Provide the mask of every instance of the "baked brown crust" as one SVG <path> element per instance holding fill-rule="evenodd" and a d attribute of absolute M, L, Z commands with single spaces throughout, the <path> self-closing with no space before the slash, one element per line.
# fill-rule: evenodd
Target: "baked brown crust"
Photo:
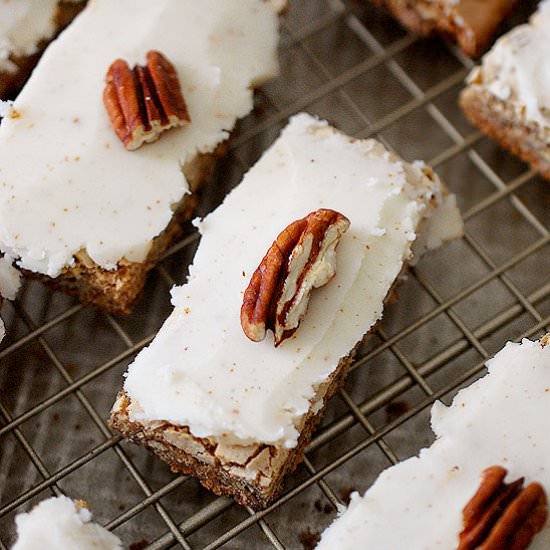
<path fill-rule="evenodd" d="M 79 3 L 65 2 L 61 1 L 58 6 L 55 21 L 57 29 L 53 37 L 49 39 L 41 41 L 38 46 L 38 51 L 34 55 L 19 57 L 11 55 L 10 60 L 17 68 L 13 71 L 0 71 L 0 99 L 13 98 L 19 91 L 22 87 L 37 63 L 47 45 L 67 26 L 86 5 L 85 0 Z"/>
<path fill-rule="evenodd" d="M 546 179 L 550 179 L 550 132 L 534 122 L 528 121 L 521 117 L 510 103 L 500 100 L 480 84 L 471 84 L 462 93 L 460 97 L 460 104 L 468 119 L 485 133 L 496 141 L 504 148 L 518 156 L 542 174 Z"/>
<path fill-rule="evenodd" d="M 421 36 L 441 35 L 455 40 L 466 55 L 474 57 L 482 54 L 489 45 L 495 33 L 504 19 L 511 11 L 518 0 L 460 0 L 456 5 L 448 4 L 442 0 L 371 0 L 376 4 L 384 8 L 388 11 L 409 30 Z"/>
<path fill-rule="evenodd" d="M 247 457 L 243 465 L 219 457 L 216 452 L 220 444 L 212 438 L 202 439 L 192 436 L 186 427 L 177 426 L 166 422 L 147 425 L 131 421 L 128 412 L 131 402 L 129 397 L 123 390 L 119 393 L 109 421 L 110 427 L 121 433 L 124 438 L 145 448 L 166 462 L 174 473 L 180 472 L 196 477 L 202 485 L 216 494 L 231 496 L 239 504 L 257 509 L 265 508 L 280 494 L 285 476 L 296 468 L 303 459 L 304 448 L 307 446 L 329 400 L 344 383 L 355 353 L 354 350 L 350 355 L 340 361 L 337 368 L 326 383 L 317 392 L 322 395 L 322 405 L 318 407 L 311 407 L 303 422 L 297 446 L 291 449 L 282 446 L 270 445 L 257 445 L 246 453 Z M 174 432 L 189 441 L 195 452 L 190 452 L 174 444 Z M 263 467 L 257 470 L 253 477 L 249 476 L 256 471 L 248 466 L 263 453 Z"/>

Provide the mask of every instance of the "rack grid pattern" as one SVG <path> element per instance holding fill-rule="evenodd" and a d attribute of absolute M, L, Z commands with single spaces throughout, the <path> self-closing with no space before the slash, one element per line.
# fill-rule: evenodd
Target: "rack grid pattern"
<path fill-rule="evenodd" d="M 257 94 L 255 113 L 242 123 L 231 144 L 214 202 L 218 201 L 270 143 L 289 116 L 303 109 L 316 113 L 357 137 L 375 137 L 408 159 L 425 158 L 457 193 L 466 224 L 465 238 L 427 256 L 401 286 L 399 303 L 390 305 L 385 318 L 357 355 L 347 384 L 333 400 L 296 473 L 290 476 L 284 493 L 271 507 L 259 512 L 237 506 L 230 499 L 209 494 L 188 476 L 175 476 L 144 451 L 123 442 L 107 428 L 106 418 L 126 365 L 152 338 L 169 311 L 168 288 L 183 281 L 199 237 L 191 226 L 151 275 L 145 294 L 133 315 L 126 319 L 90 310 L 35 283 L 27 283 L 19 299 L 2 307 L 9 335 L 0 348 L 0 550 L 13 543 L 13 516 L 43 498 L 64 493 L 90 501 L 97 519 L 137 548 L 308 548 L 354 489 L 364 491 L 383 468 L 415 453 L 429 441 L 428 408 L 437 399 L 449 400 L 457 389 L 483 373 L 483 362 L 507 340 L 540 336 L 550 327 L 550 253 L 550 193 L 541 178 L 494 145 L 465 122 L 456 105 L 457 96 L 473 63 L 455 48 L 437 41 L 419 41 L 366 2 L 331 0 L 294 0 L 282 24 L 282 77 Z M 536 2 L 524 2 L 514 22 L 525 21 Z"/>

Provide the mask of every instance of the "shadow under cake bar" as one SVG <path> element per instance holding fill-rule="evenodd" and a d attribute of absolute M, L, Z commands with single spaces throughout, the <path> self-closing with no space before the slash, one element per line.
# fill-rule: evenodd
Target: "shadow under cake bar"
<path fill-rule="evenodd" d="M 550 60 L 548 56 L 548 46 L 550 42 L 550 2 L 546 0 L 539 4 L 539 9 L 532 17 L 530 23 L 518 26 L 498 40 L 494 47 L 483 58 L 481 65 L 473 70 L 468 79 L 469 85 L 461 94 L 460 103 L 469 120 L 502 146 L 529 163 L 545 177 L 550 180 Z"/>
<path fill-rule="evenodd" d="M 545 492 L 550 493 L 548 420 L 550 412 L 550 340 L 548 335 L 540 341 L 523 340 L 521 344 L 509 343 L 487 363 L 488 374 L 458 393 L 449 407 L 437 401 L 432 408 L 431 424 L 437 440 L 430 447 L 421 450 L 419 454 L 384 471 L 362 498 L 355 492 L 348 508 L 323 534 L 317 550 L 351 550 L 360 547 L 399 550 L 427 548 L 469 548 L 520 549 L 542 550 L 550 547 L 550 527 L 544 524 L 548 514 Z M 510 480 L 525 477 L 525 483 L 536 498 L 531 500 L 531 506 L 523 506 L 523 512 L 518 511 L 518 496 L 502 500 L 497 508 L 486 484 L 495 470 L 501 472 L 496 481 L 501 481 L 507 469 Z M 480 538 L 472 545 L 466 544 L 473 533 L 475 527 Z M 472 522 L 472 505 L 477 499 L 477 521 Z M 485 502 L 479 498 L 478 487 L 485 493 Z M 494 487 L 496 497 L 505 487 Z M 503 533 L 508 537 L 504 540 L 497 538 Z M 522 536 L 522 544 L 516 539 Z"/>
<path fill-rule="evenodd" d="M 292 118 L 277 140 L 217 209 L 197 225 L 202 235 L 187 284 L 172 289 L 173 311 L 150 346 L 142 351 L 128 369 L 125 382 L 111 413 L 111 426 L 126 438 L 158 454 L 175 471 L 189 472 L 215 493 L 233 496 L 240 504 L 263 508 L 279 495 L 284 475 L 295 468 L 329 399 L 343 382 L 356 347 L 382 316 L 383 306 L 409 259 L 462 234 L 462 223 L 454 199 L 430 168 L 421 163 L 408 164 L 374 140 L 354 140 L 306 113 Z M 271 326 L 271 314 L 283 301 L 267 290 L 277 280 L 281 295 L 303 296 L 301 282 L 313 276 L 323 278 L 332 267 L 333 279 L 313 292 L 310 303 L 299 302 L 303 319 L 296 331 L 285 332 L 277 347 L 270 332 L 262 342 L 246 323 L 252 318 L 258 334 Z M 335 253 L 330 250 L 320 263 L 295 251 L 306 250 L 307 238 L 314 234 L 311 251 L 321 247 L 329 233 L 303 230 L 293 253 L 283 252 L 283 243 L 309 212 L 333 210 L 341 222 L 346 217 L 350 224 Z M 249 307 L 250 289 L 260 288 L 254 313 L 267 309 L 255 319 Z M 283 255 L 279 270 L 273 274 L 270 258 L 278 249 Z M 260 287 L 254 285 L 260 275 L 264 278 Z"/>
<path fill-rule="evenodd" d="M 148 271 L 178 233 L 182 221 L 191 217 L 199 188 L 210 179 L 217 159 L 237 121 L 253 109 L 253 88 L 277 73 L 278 15 L 272 3 L 259 0 L 208 0 L 200 3 L 190 0 L 92 0 L 86 8 L 48 49 L 0 127 L 0 250 L 15 261 L 25 272 L 107 311 L 128 312 L 143 286 Z M 125 148 L 122 132 L 126 129 L 132 136 L 148 126 L 155 130 L 167 118 L 174 99 L 170 92 L 177 82 L 188 114 L 185 126 L 163 133 L 158 141 L 130 151 Z M 117 107 L 125 115 L 117 117 Z"/>
<path fill-rule="evenodd" d="M 37 61 L 40 53 L 52 37 L 69 23 L 82 8 L 85 3 L 80 1 L 38 0 L 0 0 L 0 100 L 15 94 L 22 85 Z"/>
<path fill-rule="evenodd" d="M 64 496 L 50 498 L 41 502 L 27 513 L 19 514 L 16 519 L 18 538 L 12 550 L 123 550 L 123 545 L 120 539 L 92 520 L 92 515 L 86 502 L 82 501 L 76 501 Z"/>
<path fill-rule="evenodd" d="M 467 56 L 478 56 L 487 48 L 500 25 L 516 4 L 517 0 L 371 0 L 376 4 L 385 8 L 406 27 L 413 32 L 422 36 L 441 35 L 454 39 Z"/>

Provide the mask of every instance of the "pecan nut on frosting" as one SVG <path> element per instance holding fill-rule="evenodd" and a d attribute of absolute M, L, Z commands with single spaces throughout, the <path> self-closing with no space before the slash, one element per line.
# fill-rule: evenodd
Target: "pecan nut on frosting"
<path fill-rule="evenodd" d="M 171 128 L 183 126 L 191 122 L 177 73 L 173 65 L 161 52 L 149 51 L 146 56 L 147 62 L 145 66 L 137 65 L 131 70 L 126 60 L 116 59 L 108 69 L 103 97 L 104 104 L 116 134 L 128 150 L 135 150 L 143 145 L 157 140 L 161 133 Z"/>
<path fill-rule="evenodd" d="M 501 466 L 493 466 L 482 471 L 482 481 L 477 491 L 463 510 L 463 530 L 460 534 L 457 550 L 524 550 L 529 546 L 533 538 L 545 525 L 548 513 L 548 505 L 545 491 L 539 483 L 532 483 L 524 488 L 524 477 L 508 484 L 503 483 L 508 471 Z"/>
<path fill-rule="evenodd" d="M 264 339 L 268 329 L 273 331 L 275 347 L 279 345 L 296 331 L 306 312 L 312 290 L 325 284 L 335 275 L 336 265 L 336 248 L 342 236 L 350 226 L 350 221 L 341 213 L 328 209 L 319 209 L 298 220 L 294 221 L 281 232 L 271 246 L 253 275 L 245 292 L 241 312 L 241 324 L 244 332 L 249 339 L 258 342 Z"/>

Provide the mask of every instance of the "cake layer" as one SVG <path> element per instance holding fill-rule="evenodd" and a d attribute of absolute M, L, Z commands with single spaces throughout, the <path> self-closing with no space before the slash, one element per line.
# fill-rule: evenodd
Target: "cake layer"
<path fill-rule="evenodd" d="M 92 515 L 86 504 L 81 501 L 74 501 L 67 497 L 51 498 L 41 502 L 29 512 L 16 516 L 18 539 L 12 550 L 122 550 L 123 546 L 119 538 L 99 525 L 92 522 Z"/>
<path fill-rule="evenodd" d="M 277 72 L 276 48 L 278 37 L 277 14 L 270 3 L 259 0 L 208 0 L 199 3 L 191 0 L 116 0 L 92 0 L 75 22 L 50 46 L 14 105 L 14 111 L 0 125 L 0 250 L 19 260 L 20 267 L 54 277 L 73 264 L 75 254 L 84 254 L 88 261 L 104 269 L 114 269 L 120 261 L 141 262 L 147 257 L 153 239 L 167 227 L 175 210 L 189 190 L 181 169 L 200 154 L 213 152 L 233 128 L 237 119 L 251 111 L 254 85 Z M 159 50 L 175 65 L 192 121 L 185 129 L 168 132 L 157 142 L 133 152 L 127 152 L 114 133 L 102 101 L 106 71 L 115 59 L 123 58 L 131 65 L 143 63 L 148 50 Z"/>
<path fill-rule="evenodd" d="M 258 442 L 294 447 L 298 441 L 300 421 L 313 404 L 317 387 L 330 377 L 340 363 L 381 316 L 384 300 L 411 253 L 417 230 L 438 206 L 455 198 L 444 198 L 441 184 L 429 169 L 405 163 L 374 140 L 354 141 L 305 113 L 294 117 L 275 143 L 218 209 L 198 224 L 202 237 L 187 284 L 172 290 L 174 310 L 150 346 L 142 351 L 128 370 L 124 388 L 132 403 L 128 413 L 135 422 L 164 421 L 187 427 L 194 437 L 215 437 L 228 444 L 247 445 Z M 294 336 L 275 349 L 271 332 L 263 342 L 253 343 L 243 333 L 239 318 L 243 293 L 256 267 L 278 233 L 293 221 L 320 207 L 334 209 L 347 217 L 352 224 L 338 246 L 336 275 L 327 285 L 315 291 L 305 319 Z M 460 233 L 462 224 L 455 206 L 446 220 L 444 239 Z"/>
<path fill-rule="evenodd" d="M 460 103 L 468 118 L 502 146 L 531 164 L 537 170 L 550 180 L 550 64 L 546 58 L 546 47 L 550 40 L 550 2 L 546 0 L 539 4 L 539 9 L 528 24 L 518 26 L 500 39 L 489 53 L 485 55 L 481 65 L 473 70 L 468 79 L 468 86 L 461 94 Z"/>
<path fill-rule="evenodd" d="M 513 8 L 518 0 L 371 0 L 375 3 L 384 7 L 405 26 L 413 32 L 422 36 L 428 36 L 438 34 L 455 39 L 466 55 L 475 56 L 480 55 L 486 48 L 503 20 Z"/>
<path fill-rule="evenodd" d="M 521 344 L 509 343 L 492 359 L 487 362 L 488 374 L 457 394 L 449 408 L 439 402 L 432 407 L 432 427 L 437 439 L 431 447 L 421 450 L 418 457 L 414 457 L 384 471 L 363 497 L 354 493 L 349 508 L 323 534 L 318 550 L 368 548 L 431 550 L 456 548 L 462 525 L 462 511 L 479 487 L 481 471 L 493 465 L 503 465 L 509 472 L 509 480 L 525 476 L 526 484 L 536 481 L 550 494 L 550 470 L 547 463 L 550 452 L 547 423 L 550 412 L 550 349 L 547 337 L 541 341 L 524 340 Z M 550 547 L 550 527 L 535 536 L 530 549 L 541 550 Z"/>
<path fill-rule="evenodd" d="M 529 24 L 520 25 L 499 39 L 491 50 L 483 58 L 481 66 L 474 69 L 469 78 L 471 83 L 482 86 L 498 99 L 512 105 L 518 115 L 528 122 L 534 122 L 542 127 L 550 129 L 550 62 L 547 55 L 547 47 L 550 42 L 550 0 L 543 0 L 540 4 L 537 12 L 531 19 Z"/>
<path fill-rule="evenodd" d="M 482 86 L 471 84 L 462 93 L 460 97 L 460 104 L 469 120 L 489 136 L 498 142 L 500 146 L 517 155 L 545 177 L 550 180 L 550 128 L 541 126 L 535 122 L 530 122 L 508 102 L 499 99 Z"/>

